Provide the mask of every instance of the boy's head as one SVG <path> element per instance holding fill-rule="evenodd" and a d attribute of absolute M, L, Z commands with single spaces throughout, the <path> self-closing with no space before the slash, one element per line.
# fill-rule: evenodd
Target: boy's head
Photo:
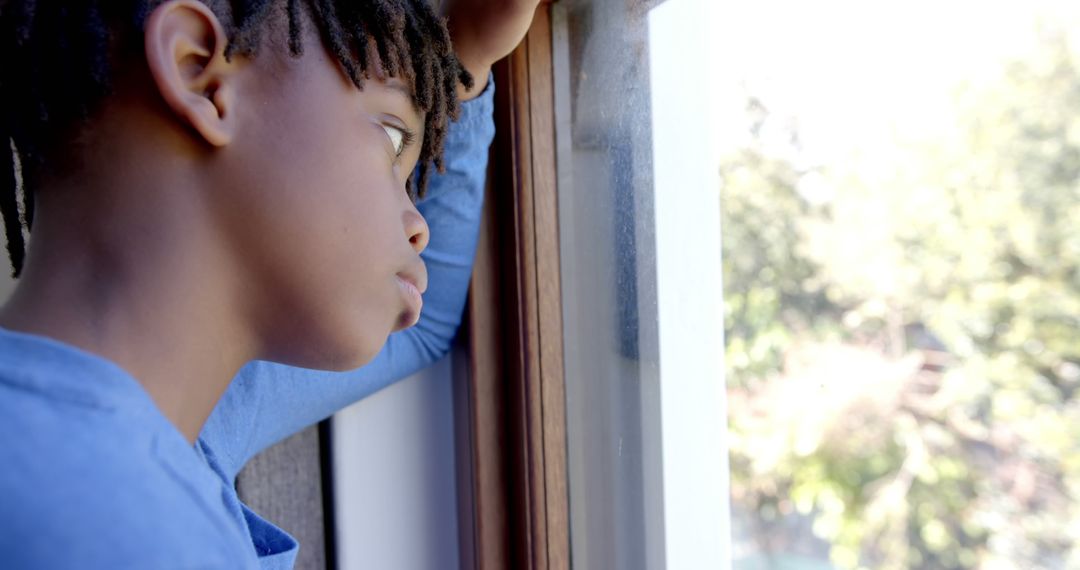
<path fill-rule="evenodd" d="M 100 252 L 121 274 L 162 243 L 174 243 L 177 267 L 187 254 L 201 256 L 208 291 L 231 291 L 238 319 L 257 333 L 259 357 L 322 368 L 352 367 L 374 355 L 389 332 L 412 324 L 419 315 L 412 286 L 423 290 L 427 278 L 418 255 L 427 243 L 427 227 L 411 202 L 415 192 L 423 190 L 429 165 L 438 167 L 448 120 L 457 113 L 456 85 L 472 81 L 452 53 L 447 28 L 425 0 L 81 0 L 0 0 L 0 93 L 4 94 L 0 132 L 13 151 L 0 154 L 0 198 L 11 260 L 17 274 L 23 265 L 23 225 L 34 225 L 34 247 L 27 261 L 27 278 L 35 269 L 35 259 L 56 253 L 37 250 L 80 239 L 86 252 Z"/>

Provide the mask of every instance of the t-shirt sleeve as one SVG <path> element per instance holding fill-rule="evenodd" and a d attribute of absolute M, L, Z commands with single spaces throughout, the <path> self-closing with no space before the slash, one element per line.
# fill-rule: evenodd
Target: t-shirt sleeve
<path fill-rule="evenodd" d="M 200 436 L 216 450 L 228 477 L 233 478 L 248 460 L 263 449 L 361 399 L 436 362 L 447 353 L 461 321 L 477 244 L 489 149 L 495 130 L 492 116 L 494 89 L 491 79 L 482 95 L 463 103 L 460 117 L 449 126 L 444 153 L 445 172 L 431 176 L 426 197 L 417 204 L 430 228 L 430 242 L 422 255 L 429 274 L 429 284 L 419 322 L 414 327 L 391 335 L 381 353 L 368 365 L 350 372 L 323 372 L 260 361 L 251 362 L 239 372 L 207 421 Z"/>

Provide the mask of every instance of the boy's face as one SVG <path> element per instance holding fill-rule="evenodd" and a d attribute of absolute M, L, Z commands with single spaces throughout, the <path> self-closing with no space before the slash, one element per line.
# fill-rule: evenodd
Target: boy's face
<path fill-rule="evenodd" d="M 426 288 L 427 274 L 419 254 L 428 241 L 428 228 L 406 192 L 406 182 L 418 159 L 424 121 L 411 102 L 406 85 L 396 79 L 371 77 L 360 92 L 314 35 L 308 36 L 303 56 L 291 57 L 283 48 L 263 50 L 238 76 L 236 137 L 212 155 L 220 194 L 210 197 L 228 235 L 223 243 L 234 244 L 244 278 L 252 278 L 250 319 L 268 342 L 266 358 L 286 363 L 324 369 L 349 369 L 367 362 L 379 352 L 390 332 L 411 326 L 419 318 L 420 293 Z"/>

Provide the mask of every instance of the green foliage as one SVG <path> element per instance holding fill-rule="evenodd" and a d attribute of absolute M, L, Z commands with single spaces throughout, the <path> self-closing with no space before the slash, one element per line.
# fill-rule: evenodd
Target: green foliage
<path fill-rule="evenodd" d="M 723 162 L 723 243 L 733 492 L 736 508 L 755 517 L 762 548 L 783 544 L 775 520 L 812 516 L 814 533 L 831 544 L 831 562 L 840 568 L 1080 568 L 1080 426 L 1080 114 L 1080 63 L 1062 38 L 1050 38 L 1039 56 L 1008 66 L 998 84 L 958 92 L 955 119 L 937 139 L 899 144 L 888 167 L 856 161 L 803 168 L 757 139 Z M 828 184 L 827 198 L 812 201 L 804 187 L 809 183 Z M 754 100 L 755 133 L 769 117 Z"/>

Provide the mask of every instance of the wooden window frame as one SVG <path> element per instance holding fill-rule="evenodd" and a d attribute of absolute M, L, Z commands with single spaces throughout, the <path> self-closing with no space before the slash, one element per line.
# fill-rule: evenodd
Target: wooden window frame
<path fill-rule="evenodd" d="M 469 368 L 458 382 L 460 514 L 462 569 L 569 569 L 570 553 L 562 318 L 550 2 L 541 3 L 524 42 L 507 58 L 495 66 L 497 135 L 492 150 L 488 194 L 462 341 L 467 349 Z"/>

